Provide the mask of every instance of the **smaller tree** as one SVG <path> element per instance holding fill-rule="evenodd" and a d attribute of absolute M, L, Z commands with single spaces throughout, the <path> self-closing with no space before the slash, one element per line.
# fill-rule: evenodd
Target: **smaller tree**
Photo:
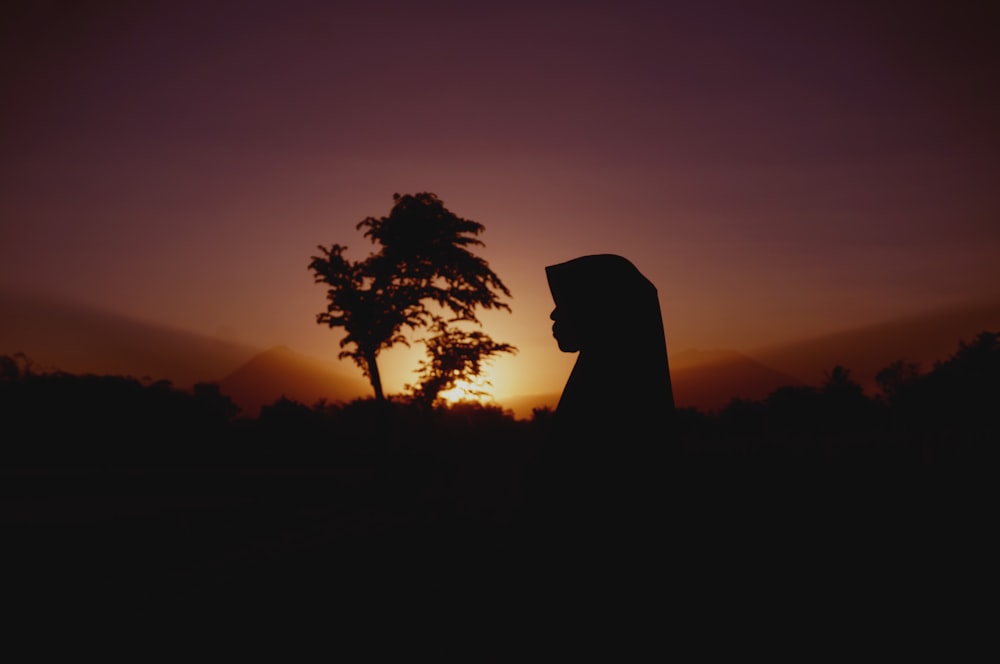
<path fill-rule="evenodd" d="M 900 393 L 915 382 L 920 376 L 920 364 L 913 362 L 907 362 L 903 360 L 896 360 L 882 369 L 876 374 L 875 379 L 884 398 L 891 402 L 899 397 Z"/>
<path fill-rule="evenodd" d="M 440 393 L 453 388 L 460 381 L 471 382 L 481 374 L 482 367 L 493 357 L 502 353 L 516 354 L 517 349 L 510 344 L 493 341 L 489 336 L 479 331 L 466 331 L 450 325 L 442 319 L 438 319 L 433 326 L 434 336 L 422 340 L 426 347 L 428 359 L 422 360 L 417 371 L 419 379 L 417 384 L 407 386 L 414 400 L 426 406 L 433 405 Z M 474 396 L 482 396 L 482 392 L 468 390 Z"/>
<path fill-rule="evenodd" d="M 863 387 L 852 378 L 850 370 L 842 365 L 835 365 L 831 371 L 825 372 L 826 380 L 822 388 L 822 397 L 827 420 L 827 428 L 833 430 L 844 430 L 857 427 L 865 423 L 874 415 L 873 404 L 865 395 Z"/>
<path fill-rule="evenodd" d="M 830 399 L 843 401 L 863 397 L 863 389 L 861 385 L 854 381 L 848 368 L 838 364 L 833 367 L 831 371 L 824 373 L 826 381 L 823 385 L 823 395 Z"/>
<path fill-rule="evenodd" d="M 4 355 L 0 357 L 0 381 L 13 381 L 18 379 L 27 377 L 33 374 L 34 364 L 23 352 L 18 352 L 10 356 Z"/>

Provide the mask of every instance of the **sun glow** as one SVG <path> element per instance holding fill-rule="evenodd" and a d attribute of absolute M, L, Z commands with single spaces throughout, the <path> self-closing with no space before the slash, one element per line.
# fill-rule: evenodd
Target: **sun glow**
<path fill-rule="evenodd" d="M 440 392 L 438 396 L 449 405 L 461 402 L 471 402 L 483 404 L 493 403 L 494 399 L 490 391 L 490 385 L 481 375 L 472 381 L 458 380 L 453 388 Z"/>

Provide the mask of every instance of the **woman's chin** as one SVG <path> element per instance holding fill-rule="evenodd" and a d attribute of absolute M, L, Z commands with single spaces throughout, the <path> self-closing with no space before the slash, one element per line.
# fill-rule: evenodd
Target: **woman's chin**
<path fill-rule="evenodd" d="M 560 339 L 556 338 L 557 343 L 560 351 L 565 352 L 576 352 L 580 350 L 579 345 L 570 341 Z"/>

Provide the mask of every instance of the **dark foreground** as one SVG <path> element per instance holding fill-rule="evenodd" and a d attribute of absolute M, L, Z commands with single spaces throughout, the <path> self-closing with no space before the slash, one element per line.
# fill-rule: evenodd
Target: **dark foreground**
<path fill-rule="evenodd" d="M 572 485 L 570 496 L 540 500 L 536 487 L 554 479 L 539 473 L 531 437 L 505 446 L 450 448 L 450 454 L 388 456 L 308 466 L 289 463 L 174 468 L 15 468 L 3 473 L 6 599 L 24 615 L 44 616 L 53 609 L 110 603 L 136 610 L 168 608 L 187 617 L 298 612 L 328 617 L 343 629 L 354 623 L 391 629 L 419 625 L 455 634 L 487 629 L 507 636 L 485 650 L 497 655 L 517 634 L 560 635 L 562 652 L 593 647 L 594 630 L 623 629 L 634 636 L 614 647 L 668 648 L 671 638 L 702 639 L 707 650 L 741 639 L 787 644 L 801 639 L 833 638 L 843 644 L 873 634 L 923 642 L 922 629 L 962 615 L 961 623 L 973 630 L 985 548 L 993 525 L 976 454 L 936 454 L 927 459 L 909 442 L 906 455 L 860 444 L 851 454 L 788 454 L 783 446 L 718 448 L 680 445 L 640 491 L 618 482 L 611 500 L 589 500 L 588 481 L 597 495 L 609 496 L 600 473 Z"/>
<path fill-rule="evenodd" d="M 799 661 L 829 654 L 897 660 L 904 651 L 951 661 L 978 645 L 992 604 L 995 448 L 1000 436 L 1000 333 L 984 333 L 924 374 L 898 361 L 879 374 L 883 395 L 870 397 L 838 366 L 822 387 L 781 387 L 761 402 L 735 400 L 717 414 L 680 411 L 649 436 L 583 435 L 560 447 L 552 444 L 552 413 L 540 410 L 526 423 L 497 408 L 469 405 L 430 410 L 406 402 L 302 405 L 282 399 L 245 420 L 215 385 L 199 385 L 189 392 L 123 377 L 40 374 L 0 356 L 0 516 L 5 614 L 48 629 L 47 641 L 68 624 L 95 617 L 104 621 L 97 634 L 123 635 L 125 617 L 182 632 L 195 623 L 216 634 L 221 621 L 239 617 L 234 643 L 250 644 L 288 617 L 329 641 L 326 652 L 345 654 L 344 640 L 368 633 L 362 648 L 396 647 L 421 656 L 471 639 L 473 648 L 457 653 L 463 661 L 579 659 L 643 660 L 692 653 L 708 659 L 720 649 L 770 656 L 781 650 Z M 544 638 L 550 649 L 521 646 Z"/>

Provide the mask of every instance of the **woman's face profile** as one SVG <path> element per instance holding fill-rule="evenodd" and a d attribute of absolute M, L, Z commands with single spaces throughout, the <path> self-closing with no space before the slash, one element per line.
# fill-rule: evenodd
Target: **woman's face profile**
<path fill-rule="evenodd" d="M 556 340 L 560 350 L 564 352 L 576 352 L 580 350 L 583 344 L 582 333 L 582 327 L 576 317 L 564 308 L 557 307 L 550 313 L 550 318 L 554 321 L 552 326 L 553 336 Z"/>

